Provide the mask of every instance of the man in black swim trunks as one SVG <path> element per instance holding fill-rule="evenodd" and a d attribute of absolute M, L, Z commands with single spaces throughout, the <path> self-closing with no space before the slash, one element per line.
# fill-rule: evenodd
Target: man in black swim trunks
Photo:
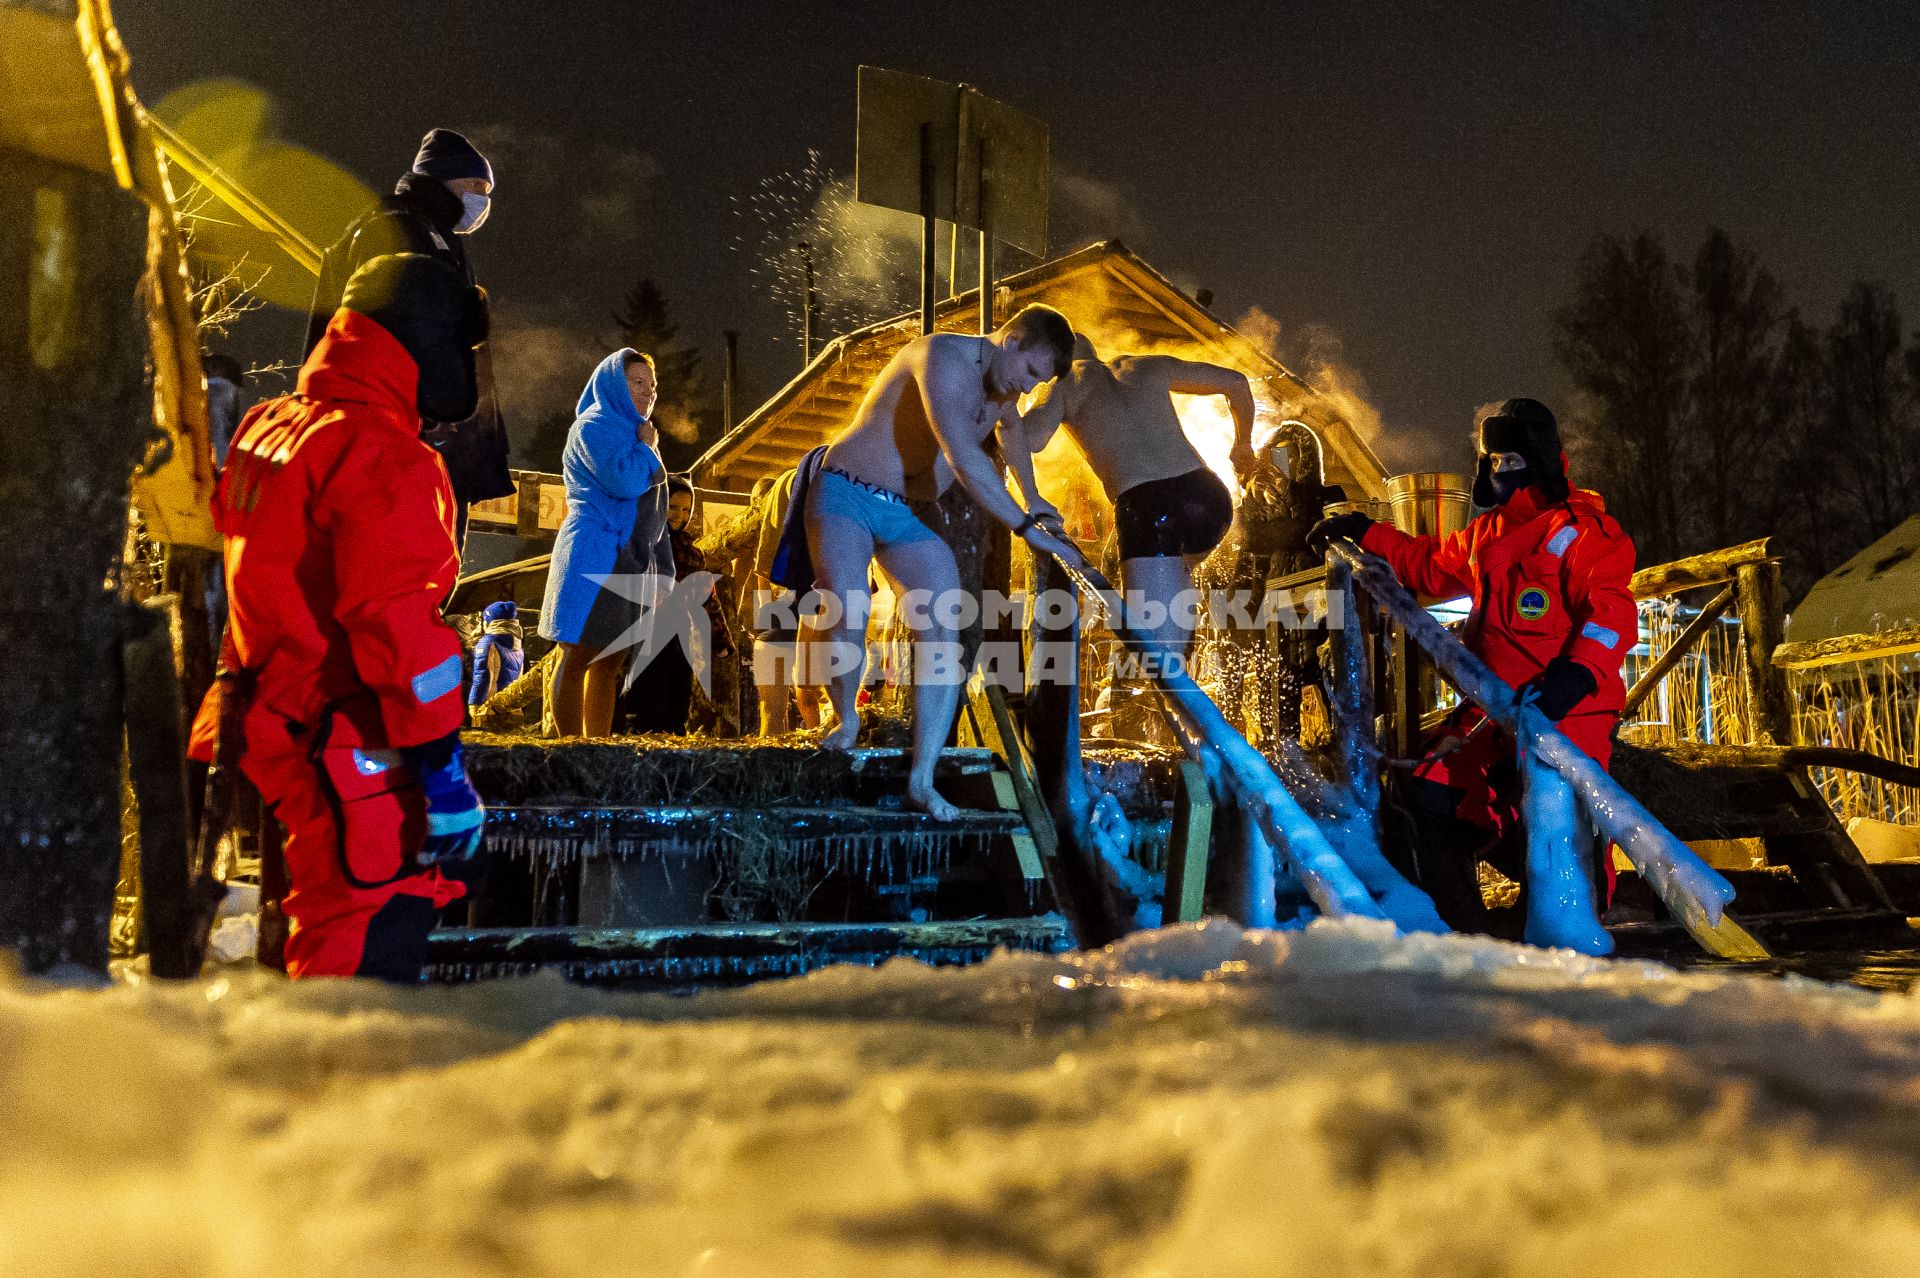
<path fill-rule="evenodd" d="M 1150 633 L 1169 651 L 1184 654 L 1192 636 L 1172 605 L 1192 584 L 1192 570 L 1221 540 L 1232 521 L 1234 497 L 1187 440 L 1171 398 L 1173 394 L 1220 395 L 1227 398 L 1234 422 L 1233 469 L 1243 480 L 1256 464 L 1251 439 L 1255 408 L 1250 384 L 1243 374 L 1221 366 L 1160 355 L 1118 355 L 1103 361 L 1084 335 L 1077 335 L 1071 371 L 1043 387 L 1023 418 L 1031 448 L 1037 453 L 1063 425 L 1083 453 L 1115 508 L 1123 588 L 1137 629 Z"/>

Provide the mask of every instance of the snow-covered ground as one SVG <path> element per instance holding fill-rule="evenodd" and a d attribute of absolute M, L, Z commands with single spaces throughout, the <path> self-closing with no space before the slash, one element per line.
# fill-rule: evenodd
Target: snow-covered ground
<path fill-rule="evenodd" d="M 136 981 L 90 992 L 0 980 L 0 1275 L 804 1275 L 1507 1275 L 1893 1275 L 1920 1272 L 1920 1001 L 1828 986 L 1564 958 L 1504 945 L 1323 925 L 1286 938 L 1215 925 L 1148 934 L 1106 954 L 1071 960 L 1007 956 L 968 971 L 933 971 L 905 962 L 681 1000 L 581 991 L 553 978 L 411 992 L 343 982 L 292 986 L 245 967 L 175 988 Z"/>

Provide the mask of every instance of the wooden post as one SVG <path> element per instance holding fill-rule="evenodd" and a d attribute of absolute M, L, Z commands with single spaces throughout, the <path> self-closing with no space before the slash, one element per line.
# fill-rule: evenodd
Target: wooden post
<path fill-rule="evenodd" d="M 0 403 L 6 411 L 0 466 L 0 562 L 6 563 L 9 658 L 16 675 L 0 682 L 0 947 L 16 947 L 28 971 L 69 964 L 105 972 L 119 848 L 122 735 L 121 605 L 116 590 L 128 518 L 130 476 L 152 431 L 152 405 L 146 382 L 147 332 L 139 288 L 147 254 L 147 209 L 110 179 L 0 147 Z"/>
<path fill-rule="evenodd" d="M 1784 746 L 1794 745 L 1792 706 L 1786 672 L 1773 664 L 1773 654 L 1784 640 L 1784 604 L 1779 563 L 1775 562 L 1741 564 L 1735 570 L 1736 607 L 1741 624 L 1741 635 L 1747 684 L 1757 731 L 1765 735 L 1767 743 Z"/>
<path fill-rule="evenodd" d="M 530 472 L 520 472 L 513 475 L 516 489 L 516 537 L 524 541 L 536 539 L 541 535 L 540 520 L 540 493 L 541 483 L 537 475 Z"/>
<path fill-rule="evenodd" d="M 1047 866 L 1050 887 L 1081 948 L 1096 948 L 1124 936 L 1129 926 L 1115 902 L 1089 828 L 1092 803 L 1082 764 L 1078 679 L 1081 633 L 1077 606 L 1063 618 L 1054 618 L 1036 605 L 1031 622 L 1032 648 L 1025 672 L 1027 726 L 1033 754 L 1036 785 L 1045 801 L 1055 830 L 1057 852 Z M 1073 592 L 1074 586 L 1064 569 L 1049 555 L 1036 555 L 1031 588 L 1036 601 L 1056 591 Z"/>
<path fill-rule="evenodd" d="M 1213 802 L 1204 769 L 1196 762 L 1185 760 L 1178 763 L 1182 789 L 1176 794 L 1166 868 L 1162 925 L 1200 921 L 1204 916 L 1213 823 Z"/>
<path fill-rule="evenodd" d="M 190 721 L 213 681 L 221 639 L 207 605 L 207 596 L 219 557 L 217 552 L 193 545 L 177 544 L 167 548 L 166 589 L 180 598 L 180 685 L 182 701 Z"/>
<path fill-rule="evenodd" d="M 185 735 L 179 682 L 174 665 L 174 615 L 183 605 L 177 595 L 163 595 L 142 604 L 139 620 L 129 622 L 122 650 L 126 683 L 126 744 L 129 776 L 137 799 L 141 906 L 151 971 L 159 977 L 188 978 L 198 975 L 205 953 L 211 924 L 224 891 L 197 855 L 193 804 L 189 802 L 184 753 Z M 188 600 L 184 607 L 204 613 L 204 599 Z"/>

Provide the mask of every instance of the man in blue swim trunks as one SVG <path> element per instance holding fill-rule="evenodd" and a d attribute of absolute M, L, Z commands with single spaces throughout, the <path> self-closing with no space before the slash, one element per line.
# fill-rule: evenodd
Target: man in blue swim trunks
<path fill-rule="evenodd" d="M 1045 306 L 1029 306 L 986 338 L 941 332 L 916 338 L 895 355 L 869 389 L 850 427 L 829 446 L 806 495 L 806 531 L 816 588 L 836 597 L 840 613 L 814 629 L 815 650 L 831 654 L 829 693 L 837 721 L 824 741 L 828 749 L 852 749 L 860 727 L 857 706 L 869 605 L 868 565 L 876 560 L 904 595 L 904 612 L 914 632 L 913 743 L 907 802 L 939 819 L 952 819 L 958 811 L 934 790 L 934 766 L 952 724 L 965 674 L 924 658 L 957 649 L 955 629 L 941 622 L 940 600 L 961 588 L 952 551 L 908 506 L 908 498 L 931 502 L 957 480 L 988 515 L 1009 527 L 1036 552 L 1054 555 L 1079 568 L 1086 564 L 1078 549 L 1061 535 L 1058 512 L 1038 497 L 1017 400 L 1068 368 L 1074 336 L 1066 317 Z M 994 434 L 1028 501 L 1024 508 L 1008 491 L 1001 468 L 986 451 L 987 436 Z"/>
<path fill-rule="evenodd" d="M 1192 569 L 1224 538 L 1233 517 L 1234 496 L 1207 465 L 1185 435 L 1171 397 L 1175 394 L 1224 396 L 1235 424 L 1230 464 L 1243 483 L 1256 462 L 1251 440 L 1256 405 L 1246 376 L 1218 365 L 1160 355 L 1116 355 L 1103 361 L 1087 338 L 1077 335 L 1071 369 L 1037 396 L 1025 415 L 1025 433 L 1037 453 L 1062 426 L 1079 447 L 1114 507 L 1123 587 L 1136 630 L 1153 635 L 1164 651 L 1184 656 L 1191 636 L 1174 601 L 1192 586 Z"/>

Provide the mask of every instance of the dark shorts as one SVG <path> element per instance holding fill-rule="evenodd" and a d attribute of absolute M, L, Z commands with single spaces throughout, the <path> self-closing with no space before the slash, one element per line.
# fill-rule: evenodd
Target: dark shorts
<path fill-rule="evenodd" d="M 1114 503 L 1120 559 L 1205 555 L 1221 542 L 1233 520 L 1232 494 L 1210 469 L 1203 467 L 1175 477 L 1137 485 L 1124 491 Z"/>

